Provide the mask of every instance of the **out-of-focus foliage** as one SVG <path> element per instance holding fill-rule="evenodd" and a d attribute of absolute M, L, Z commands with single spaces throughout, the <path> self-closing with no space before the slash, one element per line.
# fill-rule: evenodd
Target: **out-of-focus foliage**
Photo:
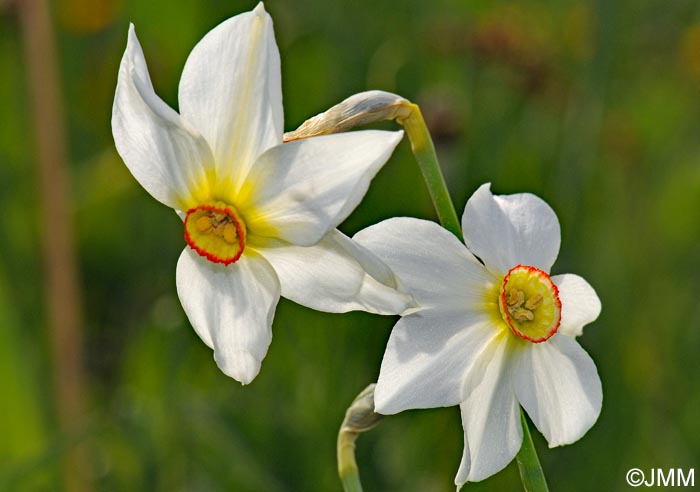
<path fill-rule="evenodd" d="M 596 287 L 604 308 L 599 320 L 587 328 L 581 342 L 595 359 L 605 388 L 601 419 L 580 443 L 549 451 L 540 435 L 534 437 L 553 491 L 626 490 L 624 475 L 630 467 L 697 467 L 700 462 L 700 249 L 700 8 L 695 0 L 546 1 L 368 0 L 348 2 L 270 0 L 265 6 L 273 16 L 282 59 L 287 131 L 350 94 L 372 88 L 394 91 L 420 104 L 431 129 L 458 212 L 477 185 L 490 180 L 495 193 L 536 192 L 558 212 L 564 239 L 554 273 L 578 272 Z M 42 266 L 35 185 L 35 155 L 19 26 L 9 2 L 0 2 L 0 401 L 0 490 L 55 490 L 61 453 L 80 440 L 91 450 L 79 473 L 91 477 L 99 491 L 339 491 L 335 468 L 335 437 L 347 404 L 376 375 L 393 319 L 364 314 L 334 315 L 313 312 L 283 299 L 275 318 L 273 342 L 259 377 L 247 388 L 224 376 L 189 325 L 175 296 L 175 262 L 184 245 L 180 219 L 148 196 L 133 179 L 114 151 L 109 122 L 118 64 L 125 45 L 128 22 L 135 22 L 157 91 L 175 108 L 178 77 L 189 50 L 208 30 L 227 17 L 253 7 L 254 2 L 60 0 L 53 3 L 70 139 L 70 168 L 85 311 L 89 414 L 79 435 L 57 434 L 42 292 Z M 457 408 L 410 412 L 389 418 L 359 441 L 359 460 L 367 491 L 449 491 L 461 456 L 462 437 Z M 428 196 L 405 142 L 373 183 L 367 198 L 341 228 L 349 234 L 389 216 L 405 215 L 434 219 Z M 517 490 L 520 486 L 514 464 L 501 473 L 464 490 Z"/>

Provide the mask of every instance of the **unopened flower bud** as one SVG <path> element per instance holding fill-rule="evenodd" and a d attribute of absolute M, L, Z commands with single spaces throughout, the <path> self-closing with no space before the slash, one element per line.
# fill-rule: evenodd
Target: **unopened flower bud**
<path fill-rule="evenodd" d="M 382 415 L 376 413 L 374 405 L 374 391 L 376 384 L 371 384 L 360 393 L 352 403 L 346 412 L 345 418 L 341 427 L 341 432 L 361 433 L 371 429 L 377 425 L 382 417 Z"/>
<path fill-rule="evenodd" d="M 356 94 L 348 98 L 326 111 L 307 120 L 297 129 L 284 135 L 285 142 L 321 135 L 336 133 L 350 130 L 356 127 L 382 121 L 407 118 L 411 111 L 411 102 L 395 94 L 383 91 L 373 90 Z"/>

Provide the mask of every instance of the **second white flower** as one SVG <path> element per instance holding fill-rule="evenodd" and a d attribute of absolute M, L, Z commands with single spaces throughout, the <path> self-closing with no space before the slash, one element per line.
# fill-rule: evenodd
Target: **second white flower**
<path fill-rule="evenodd" d="M 585 325 L 596 319 L 602 307 L 594 290 L 582 277 L 570 274 L 550 276 L 549 271 L 559 251 L 560 229 L 556 215 L 544 201 L 531 194 L 494 196 L 485 184 L 468 200 L 463 218 L 465 245 L 449 232 L 432 222 L 409 218 L 393 218 L 361 231 L 354 239 L 387 262 L 419 305 L 419 310 L 402 318 L 393 329 L 385 352 L 375 392 L 376 412 L 389 415 L 408 409 L 460 405 L 464 432 L 464 451 L 455 482 L 459 486 L 468 481 L 480 481 L 503 469 L 519 451 L 523 437 L 518 404 L 522 405 L 552 447 L 575 442 L 596 422 L 602 406 L 602 387 L 593 361 L 575 340 Z"/>

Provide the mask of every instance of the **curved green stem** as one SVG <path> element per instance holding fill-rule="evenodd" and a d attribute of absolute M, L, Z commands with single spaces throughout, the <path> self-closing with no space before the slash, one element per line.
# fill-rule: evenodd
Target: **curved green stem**
<path fill-rule="evenodd" d="M 357 465 L 355 457 L 355 442 L 359 434 L 355 432 L 349 431 L 342 428 L 338 436 L 337 447 L 338 473 L 345 492 L 361 492 L 363 491 L 359 475 L 359 471 Z"/>
<path fill-rule="evenodd" d="M 521 408 L 521 419 L 523 430 L 523 442 L 521 448 L 516 457 L 522 483 L 526 492 L 547 492 L 549 491 L 544 473 L 542 469 L 533 443 L 528 424 Z"/>
<path fill-rule="evenodd" d="M 443 227 L 453 233 L 458 239 L 462 240 L 462 236 L 460 222 L 451 199 L 437 159 L 435 148 L 419 107 L 414 103 L 405 102 L 403 106 L 410 110 L 407 116 L 397 118 L 397 122 L 403 126 L 410 141 L 413 153 L 418 163 L 429 192 L 439 220 Z"/>
<path fill-rule="evenodd" d="M 375 384 L 370 384 L 356 397 L 346 412 L 345 417 L 340 429 L 337 442 L 337 450 L 338 472 L 345 492 L 363 492 L 355 456 L 355 443 L 360 434 L 375 427 L 383 417 L 374 412 L 374 394 Z"/>

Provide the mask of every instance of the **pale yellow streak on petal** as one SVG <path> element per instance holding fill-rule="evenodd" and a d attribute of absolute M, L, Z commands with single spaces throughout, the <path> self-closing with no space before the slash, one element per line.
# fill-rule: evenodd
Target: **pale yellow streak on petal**
<path fill-rule="evenodd" d="M 229 187 L 229 193 L 232 197 L 231 203 L 235 203 L 237 208 L 248 228 L 249 240 L 255 242 L 255 237 L 261 237 L 274 238 L 278 237 L 278 229 L 272 225 L 255 205 L 256 201 L 256 194 L 261 186 L 260 181 L 249 177 L 241 183 L 236 193 L 232 193 Z"/>
<path fill-rule="evenodd" d="M 257 156 L 251 154 L 251 144 L 245 140 L 251 140 L 246 131 L 253 119 L 248 111 L 252 109 L 249 104 L 254 87 L 255 74 L 259 71 L 258 65 L 267 59 L 263 57 L 257 56 L 263 48 L 264 36 L 264 18 L 257 7 L 255 13 L 257 14 L 255 18 L 250 41 L 248 45 L 247 59 L 244 66 L 250 75 L 245 80 L 245 84 L 241 91 L 239 101 L 244 101 L 239 106 L 243 111 L 237 115 L 232 131 L 231 140 L 236 161 L 227 164 L 231 167 L 230 181 L 234 192 L 243 186 L 249 170 Z M 243 153 L 236 155 L 237 149 Z"/>

